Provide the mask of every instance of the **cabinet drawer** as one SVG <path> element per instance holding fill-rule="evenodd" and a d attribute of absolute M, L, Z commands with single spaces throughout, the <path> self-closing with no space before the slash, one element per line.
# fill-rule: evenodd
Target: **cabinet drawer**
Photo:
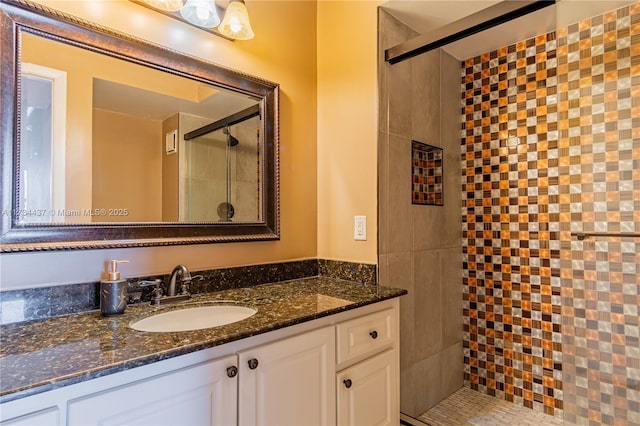
<path fill-rule="evenodd" d="M 394 343 L 396 339 L 396 333 L 395 314 L 393 309 L 386 309 L 386 310 L 371 314 L 341 323 L 337 325 L 337 362 L 339 364 L 357 359 L 362 359 L 378 352 Z"/>

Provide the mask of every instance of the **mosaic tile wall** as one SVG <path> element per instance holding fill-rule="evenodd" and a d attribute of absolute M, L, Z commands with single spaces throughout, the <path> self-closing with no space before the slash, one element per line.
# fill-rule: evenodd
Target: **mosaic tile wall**
<path fill-rule="evenodd" d="M 640 233 L 640 2 L 630 6 L 558 30 L 558 87 L 561 118 L 560 138 L 567 147 L 560 172 L 563 177 L 560 188 L 562 212 L 561 223 L 562 261 L 564 407 L 566 424 L 640 425 L 640 238 L 594 237 L 581 241 L 571 237 L 571 232 Z"/>
<path fill-rule="evenodd" d="M 462 112 L 463 209 L 465 382 L 467 386 L 565 419 L 566 424 L 611 424 L 640 425 L 640 360 L 639 327 L 640 243 L 639 239 L 600 238 L 581 242 L 571 236 L 571 231 L 640 232 L 640 32 L 640 5 L 636 4 L 463 62 L 462 78 L 463 101 Z"/>
<path fill-rule="evenodd" d="M 473 389 L 552 414 L 560 416 L 562 407 L 560 276 L 559 224 L 558 171 L 559 164 L 558 127 L 557 66 L 555 33 L 549 33 L 465 61 L 463 65 L 463 135 L 462 140 L 463 182 L 464 330 L 465 384 Z"/>

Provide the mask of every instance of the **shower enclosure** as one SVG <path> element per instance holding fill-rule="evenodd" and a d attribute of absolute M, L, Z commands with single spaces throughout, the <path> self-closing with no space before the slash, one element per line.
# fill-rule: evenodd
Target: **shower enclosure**
<path fill-rule="evenodd" d="M 185 166 L 181 176 L 180 182 L 184 196 L 180 199 L 181 220 L 192 222 L 253 222 L 260 219 L 259 200 L 259 181 L 260 175 L 259 140 L 260 119 L 257 113 L 249 113 L 244 116 L 204 126 L 187 133 L 185 137 Z"/>
<path fill-rule="evenodd" d="M 379 200 L 379 262 L 381 283 L 408 288 L 409 296 L 401 300 L 401 409 L 406 418 L 416 417 L 462 386 L 563 419 L 565 424 L 640 424 L 640 257 L 640 45 L 640 4 L 636 2 L 561 2 L 506 24 L 392 64 L 384 61 L 385 51 L 419 35 L 382 7 L 379 16 L 380 73 Z M 444 148 L 444 206 L 412 205 L 412 191 L 420 191 L 421 171 L 412 160 L 411 140 Z M 445 7 L 447 2 L 422 2 L 427 7 Z"/>

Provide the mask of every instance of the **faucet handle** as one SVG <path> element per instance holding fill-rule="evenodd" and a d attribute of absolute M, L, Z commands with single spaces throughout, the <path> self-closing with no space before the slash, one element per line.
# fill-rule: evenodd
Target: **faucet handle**
<path fill-rule="evenodd" d="M 154 286 L 159 287 L 162 283 L 163 282 L 159 279 L 155 279 L 157 280 L 144 280 L 138 281 L 138 283 L 139 287 L 143 287 Z"/>
<path fill-rule="evenodd" d="M 180 289 L 180 294 L 184 295 L 189 294 L 189 287 L 188 287 L 191 282 L 196 280 L 199 281 L 204 280 L 204 276 L 202 275 L 194 275 L 196 276 L 191 276 L 190 279 L 182 281 Z"/>
<path fill-rule="evenodd" d="M 151 305 L 159 305 L 161 300 L 163 296 L 163 290 L 161 286 L 162 282 L 159 278 L 155 280 L 143 280 L 138 282 L 139 286 L 142 287 L 155 286 L 152 291 L 151 296 L 152 294 Z"/>

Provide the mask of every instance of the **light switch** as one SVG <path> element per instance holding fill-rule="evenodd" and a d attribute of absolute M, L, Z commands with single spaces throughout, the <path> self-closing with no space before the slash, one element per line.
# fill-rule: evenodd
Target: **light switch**
<path fill-rule="evenodd" d="M 365 241 L 366 239 L 366 216 L 354 216 L 354 240 Z"/>

